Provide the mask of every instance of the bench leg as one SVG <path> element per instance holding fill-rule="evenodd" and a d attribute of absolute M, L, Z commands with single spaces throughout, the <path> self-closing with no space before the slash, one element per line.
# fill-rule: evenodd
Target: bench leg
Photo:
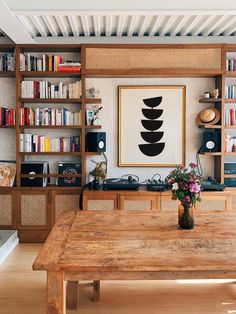
<path fill-rule="evenodd" d="M 46 314 L 66 314 L 65 297 L 65 284 L 63 271 L 50 271 L 48 272 L 47 273 L 47 282 L 46 303 Z"/>
<path fill-rule="evenodd" d="M 69 281 L 67 282 L 66 293 L 66 308 L 71 310 L 75 310 L 78 309 L 79 302 L 78 299 L 79 284 L 78 281 Z"/>
<path fill-rule="evenodd" d="M 99 302 L 100 298 L 100 281 L 98 280 L 94 281 L 93 282 L 93 302 Z"/>

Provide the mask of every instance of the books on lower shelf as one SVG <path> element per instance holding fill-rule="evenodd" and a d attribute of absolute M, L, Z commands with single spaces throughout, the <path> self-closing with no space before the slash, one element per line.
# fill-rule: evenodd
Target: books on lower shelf
<path fill-rule="evenodd" d="M 228 134 L 225 134 L 225 152 L 236 152 L 236 137 L 234 137 Z"/>
<path fill-rule="evenodd" d="M 69 60 L 63 61 L 63 57 L 60 55 L 42 54 L 40 57 L 32 55 L 31 53 L 20 53 L 20 71 L 59 71 L 75 72 L 73 71 L 80 72 L 81 70 L 81 63 L 77 60 Z"/>
<path fill-rule="evenodd" d="M 225 97 L 229 99 L 235 99 L 236 97 L 236 85 L 228 85 L 230 86 L 226 86 L 225 89 Z"/>
<path fill-rule="evenodd" d="M 57 99 L 65 99 L 69 98 L 70 99 L 81 98 L 81 82 L 77 81 L 73 83 L 65 84 L 62 82 L 57 83 L 59 84 L 52 84 L 51 82 L 47 81 L 22 81 L 21 84 L 21 97 L 24 98 L 38 98 L 42 99 L 46 98 Z"/>
<path fill-rule="evenodd" d="M 14 126 L 15 124 L 15 116 L 16 110 L 14 109 L 0 107 L 0 126 Z"/>
<path fill-rule="evenodd" d="M 236 110 L 233 108 L 229 108 L 231 109 L 226 109 L 225 112 L 225 126 L 235 126 L 236 124 Z"/>
<path fill-rule="evenodd" d="M 23 133 L 25 134 L 20 134 L 20 152 L 80 152 L 81 144 L 81 136 L 62 137 L 58 138 L 50 138 L 46 136 L 30 134 Z"/>
<path fill-rule="evenodd" d="M 236 60 L 234 59 L 227 59 L 226 62 L 226 71 L 235 71 L 236 69 Z"/>
<path fill-rule="evenodd" d="M 1 53 L 0 56 L 0 71 L 15 71 L 15 58 L 13 53 Z"/>
<path fill-rule="evenodd" d="M 34 108 L 36 109 L 28 108 L 21 108 L 21 112 L 20 116 L 21 126 L 80 126 L 81 124 L 81 111 L 76 112 L 72 112 L 70 111 L 66 108 L 59 108 L 61 109 L 55 108 Z"/>

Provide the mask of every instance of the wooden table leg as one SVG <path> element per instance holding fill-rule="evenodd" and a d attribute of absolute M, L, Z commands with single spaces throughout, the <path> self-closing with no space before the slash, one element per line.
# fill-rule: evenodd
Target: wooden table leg
<path fill-rule="evenodd" d="M 93 281 L 93 302 L 99 302 L 100 298 L 100 280 L 95 280 L 97 281 Z"/>
<path fill-rule="evenodd" d="M 69 281 L 67 282 L 66 293 L 66 308 L 68 309 L 75 310 L 77 309 L 79 304 L 78 297 L 79 284 L 78 281 Z"/>
<path fill-rule="evenodd" d="M 46 314 L 66 314 L 65 299 L 65 286 L 64 275 L 63 271 L 48 271 L 47 274 L 47 291 L 46 310 Z"/>

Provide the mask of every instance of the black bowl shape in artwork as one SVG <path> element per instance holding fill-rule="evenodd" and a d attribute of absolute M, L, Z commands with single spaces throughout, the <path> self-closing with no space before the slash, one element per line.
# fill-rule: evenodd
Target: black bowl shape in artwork
<path fill-rule="evenodd" d="M 162 96 L 158 97 L 151 98 L 145 99 L 143 99 L 143 101 L 145 104 L 147 106 L 151 108 L 157 107 L 162 101 Z"/>
<path fill-rule="evenodd" d="M 162 138 L 164 134 L 164 132 L 140 132 L 141 134 L 141 136 L 145 142 L 151 143 L 155 143 L 160 141 Z"/>
<path fill-rule="evenodd" d="M 157 120 L 141 120 L 141 122 L 143 126 L 146 130 L 153 131 L 157 130 L 158 129 L 162 126 L 163 122 L 164 121 L 159 120 L 161 121 Z"/>
<path fill-rule="evenodd" d="M 142 108 L 142 112 L 145 118 L 152 120 L 156 119 L 160 117 L 162 115 L 163 111 L 162 109 L 146 109 Z"/>
<path fill-rule="evenodd" d="M 144 154 L 151 157 L 159 155 L 163 150 L 165 146 L 165 143 L 155 143 L 153 144 L 141 144 L 140 143 L 139 148 L 143 154 Z"/>

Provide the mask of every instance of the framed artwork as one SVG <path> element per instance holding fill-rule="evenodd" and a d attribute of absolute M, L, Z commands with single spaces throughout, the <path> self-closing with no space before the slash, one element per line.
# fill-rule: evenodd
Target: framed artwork
<path fill-rule="evenodd" d="M 93 110 L 87 109 L 86 110 L 86 125 L 88 126 L 92 125 L 93 114 Z"/>
<path fill-rule="evenodd" d="M 126 166 L 169 167 L 185 164 L 185 142 L 186 98 L 186 86 L 118 86 L 118 92 L 119 96 L 118 101 L 119 112 L 118 117 L 118 134 L 119 140 L 118 155 L 118 166 Z"/>

